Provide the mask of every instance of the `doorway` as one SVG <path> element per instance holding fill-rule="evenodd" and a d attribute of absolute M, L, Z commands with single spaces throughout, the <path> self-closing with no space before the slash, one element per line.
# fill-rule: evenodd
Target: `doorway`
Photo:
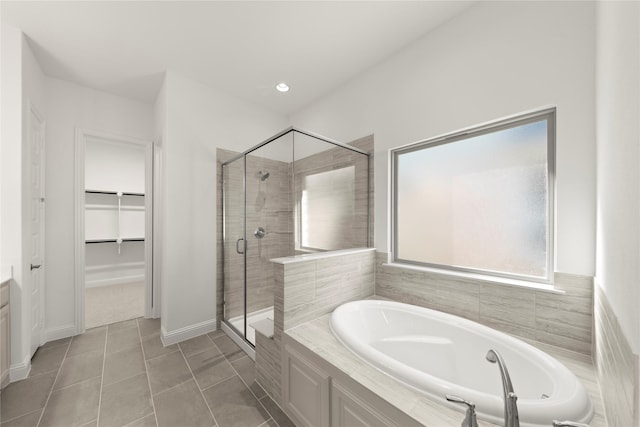
<path fill-rule="evenodd" d="M 153 185 L 153 146 L 152 142 L 100 132 L 78 129 L 76 135 L 76 323 L 78 334 L 86 329 L 140 317 L 156 317 L 152 275 Z"/>

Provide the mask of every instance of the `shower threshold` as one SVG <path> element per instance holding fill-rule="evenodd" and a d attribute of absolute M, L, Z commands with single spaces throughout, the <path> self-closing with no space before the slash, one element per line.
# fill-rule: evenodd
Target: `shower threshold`
<path fill-rule="evenodd" d="M 246 338 L 249 342 L 255 346 L 255 329 L 251 325 L 258 322 L 262 320 L 268 319 L 273 321 L 274 315 L 274 306 L 265 308 L 247 314 L 247 334 Z M 240 315 L 232 318 L 228 320 L 235 329 L 239 331 L 244 331 L 244 316 Z"/>

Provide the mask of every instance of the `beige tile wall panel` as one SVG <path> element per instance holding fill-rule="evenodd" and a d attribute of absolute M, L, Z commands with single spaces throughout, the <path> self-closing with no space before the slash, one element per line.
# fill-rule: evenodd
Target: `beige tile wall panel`
<path fill-rule="evenodd" d="M 596 365 L 607 419 L 609 426 L 639 426 L 639 419 L 638 409 L 635 404 L 638 400 L 638 385 L 634 384 L 638 374 L 638 356 L 633 353 L 621 329 L 617 319 L 605 295 L 596 284 L 595 299 L 595 321 L 596 345 L 594 358 Z"/>
<path fill-rule="evenodd" d="M 258 334 L 256 346 L 256 375 L 258 381 L 269 395 L 277 402 L 281 404 L 281 381 L 279 376 L 281 372 L 281 340 L 285 330 L 330 312 L 338 306 L 349 301 L 367 298 L 374 294 L 374 282 L 375 250 L 372 249 L 358 253 L 315 260 L 309 260 L 283 264 L 274 264 L 274 336 L 271 340 Z"/>
<path fill-rule="evenodd" d="M 563 347 L 583 354 L 591 354 L 593 323 L 593 280 L 589 277 L 559 273 L 555 274 L 555 287 L 565 293 L 553 293 L 534 290 L 530 288 L 488 283 L 470 278 L 452 277 L 435 273 L 385 265 L 387 258 L 387 253 L 376 253 L 376 295 L 449 313 L 473 320 L 504 332 L 550 344 Z"/>

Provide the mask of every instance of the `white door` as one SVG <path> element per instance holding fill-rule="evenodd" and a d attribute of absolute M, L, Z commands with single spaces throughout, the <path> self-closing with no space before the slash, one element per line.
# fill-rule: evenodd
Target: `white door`
<path fill-rule="evenodd" d="M 30 105 L 29 110 L 29 132 L 28 139 L 29 143 L 30 173 L 30 235 L 29 248 L 30 252 L 31 314 L 31 357 L 43 342 L 44 304 L 44 210 L 45 193 L 44 188 L 44 123 L 36 111 Z"/>

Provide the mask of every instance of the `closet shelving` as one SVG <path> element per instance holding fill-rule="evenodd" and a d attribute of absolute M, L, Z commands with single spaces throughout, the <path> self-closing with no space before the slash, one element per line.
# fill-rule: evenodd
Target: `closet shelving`
<path fill-rule="evenodd" d="M 120 245 L 125 242 L 144 242 L 144 222 L 140 223 L 132 228 L 131 224 L 128 224 L 127 230 L 123 233 L 124 212 L 144 212 L 144 200 L 141 205 L 138 203 L 131 203 L 131 198 L 128 204 L 123 199 L 131 197 L 144 199 L 145 194 L 137 192 L 122 192 L 102 190 L 86 189 L 85 194 L 99 197 L 101 199 L 99 203 L 94 200 L 85 204 L 85 208 L 88 216 L 90 210 L 102 217 L 105 223 L 96 225 L 94 221 L 91 227 L 87 227 L 85 242 L 87 244 L 116 243 L 118 246 L 118 253 L 120 253 Z"/>

